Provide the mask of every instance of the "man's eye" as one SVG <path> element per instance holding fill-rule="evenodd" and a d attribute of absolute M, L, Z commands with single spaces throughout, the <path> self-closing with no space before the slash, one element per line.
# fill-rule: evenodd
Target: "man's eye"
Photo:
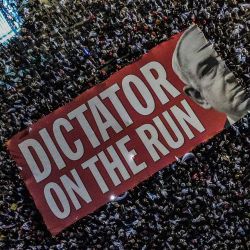
<path fill-rule="evenodd" d="M 202 76 L 208 75 L 208 74 L 212 73 L 212 72 L 215 67 L 210 65 L 208 65 L 205 67 L 204 68 L 202 71 Z"/>
<path fill-rule="evenodd" d="M 213 73 L 214 69 L 218 66 L 218 62 L 216 58 L 214 57 L 210 57 L 207 61 L 205 65 L 203 67 L 201 71 L 201 75 L 204 76 L 208 75 L 212 73 Z"/>

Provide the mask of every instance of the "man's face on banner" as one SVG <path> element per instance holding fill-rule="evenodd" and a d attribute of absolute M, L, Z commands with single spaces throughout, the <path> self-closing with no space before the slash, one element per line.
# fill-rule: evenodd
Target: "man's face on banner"
<path fill-rule="evenodd" d="M 238 83 L 234 75 L 229 70 L 225 64 L 205 38 L 202 32 L 195 26 L 193 26 L 186 31 L 185 31 L 177 45 L 173 60 L 173 68 L 176 74 L 187 84 L 184 88 L 185 93 L 205 109 L 213 108 L 216 110 L 227 114 L 228 118 L 234 122 L 241 118 L 250 108 L 250 98 L 242 87 Z"/>

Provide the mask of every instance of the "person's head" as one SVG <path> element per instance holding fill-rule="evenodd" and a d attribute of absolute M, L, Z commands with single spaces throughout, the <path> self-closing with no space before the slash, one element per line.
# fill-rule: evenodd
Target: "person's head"
<path fill-rule="evenodd" d="M 213 108 L 218 111 L 225 113 L 232 122 L 236 121 L 246 114 L 249 109 L 250 111 L 250 98 L 244 90 L 239 84 L 233 73 L 231 73 L 225 64 L 209 42 L 206 39 L 203 33 L 196 25 L 192 25 L 183 33 L 178 42 L 173 55 L 172 62 L 173 70 L 177 75 L 186 85 L 184 88 L 184 92 L 203 108 L 208 109 Z"/>

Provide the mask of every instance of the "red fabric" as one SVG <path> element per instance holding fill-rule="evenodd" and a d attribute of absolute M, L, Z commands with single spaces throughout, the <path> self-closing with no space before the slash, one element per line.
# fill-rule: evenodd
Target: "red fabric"
<path fill-rule="evenodd" d="M 108 202 L 111 195 L 119 195 L 132 188 L 175 160 L 175 156 L 180 157 L 191 150 L 197 145 L 207 140 L 223 129 L 226 119 L 225 115 L 212 110 L 205 110 L 197 105 L 183 93 L 183 84 L 180 80 L 174 73 L 172 69 L 172 55 L 177 42 L 181 34 L 178 34 L 168 41 L 162 43 L 154 48 L 139 60 L 132 64 L 127 66 L 111 76 L 108 80 L 86 91 L 71 102 L 60 108 L 33 124 L 30 131 L 27 129 L 14 136 L 8 143 L 8 148 L 13 158 L 22 169 L 21 174 L 34 200 L 37 207 L 41 213 L 45 223 L 51 233 L 55 235 L 65 228 Z M 70 122 L 74 127 L 69 136 L 65 132 L 65 138 L 71 143 L 80 138 L 84 145 L 85 151 L 83 157 L 76 161 L 69 160 L 62 152 L 58 145 L 57 147 L 63 158 L 67 166 L 61 170 L 58 169 L 48 151 L 44 146 L 46 152 L 50 158 L 52 166 L 52 171 L 48 178 L 38 183 L 36 183 L 31 171 L 18 146 L 18 144 L 27 139 L 31 138 L 35 139 L 44 145 L 38 133 L 42 128 L 46 128 L 54 141 L 56 140 L 53 134 L 52 125 L 55 120 L 59 118 L 67 118 L 67 114 L 71 111 L 100 93 L 115 83 L 121 87 L 117 94 L 134 122 L 131 126 L 126 127 L 108 99 L 102 101 L 124 129 L 121 133 L 117 133 L 111 128 L 107 130 L 111 138 L 104 142 L 101 139 L 101 135 L 89 110 L 85 112 L 87 118 L 98 138 L 101 142 L 100 146 L 93 148 L 81 129 L 79 124 L 75 120 Z M 205 128 L 205 131 L 201 133 L 196 130 L 191 128 L 196 137 L 189 139 L 182 130 L 185 140 L 184 145 L 178 149 L 172 149 L 168 147 L 170 153 L 164 157 L 162 154 L 160 160 L 154 162 L 139 137 L 136 133 L 135 129 L 147 123 L 153 124 L 152 119 L 158 115 L 162 118 L 162 113 L 167 110 L 171 115 L 170 108 L 174 105 L 180 106 L 180 101 L 186 99 L 189 104 Z M 162 105 L 156 95 L 152 90 L 150 91 L 154 98 L 156 107 L 153 113 L 145 116 L 140 115 L 132 109 L 127 100 L 122 92 L 121 85 L 122 79 L 126 76 L 131 74 L 139 77 L 150 90 L 150 86 L 140 71 L 140 68 L 153 60 L 161 63 L 164 67 L 167 73 L 167 78 L 182 94 L 175 98 L 171 97 L 167 104 Z M 52 182 L 58 183 L 66 193 L 59 179 L 64 174 L 71 178 L 70 170 L 76 169 L 91 197 L 93 201 L 88 204 L 76 195 L 81 205 L 80 209 L 76 210 L 70 201 L 71 212 L 67 218 L 59 219 L 53 214 L 46 201 L 44 195 L 44 188 L 47 183 Z M 121 181 L 121 185 L 115 186 L 102 165 L 98 163 L 98 168 L 106 182 L 110 190 L 103 194 L 94 179 L 91 173 L 88 169 L 82 169 L 81 164 L 95 155 L 103 151 L 108 155 L 107 148 L 113 145 L 130 175 L 130 179 L 125 181 L 119 173 L 118 174 Z M 145 162 L 148 167 L 134 176 L 128 165 L 117 148 L 115 143 L 128 134 L 132 140 L 125 145 L 130 150 L 135 149 L 137 154 L 133 160 L 138 164 Z M 160 134 L 158 139 L 163 140 Z M 166 127 L 169 125 L 165 123 Z M 172 130 L 169 131 L 173 134 Z"/>

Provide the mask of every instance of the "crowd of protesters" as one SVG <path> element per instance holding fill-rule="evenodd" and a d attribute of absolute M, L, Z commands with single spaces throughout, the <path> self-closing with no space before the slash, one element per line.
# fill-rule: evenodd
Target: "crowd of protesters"
<path fill-rule="evenodd" d="M 5 249 L 228 249 L 250 249 L 250 177 L 249 173 L 250 151 L 250 119 L 249 115 L 210 141 L 201 145 L 192 153 L 187 154 L 187 159 L 179 160 L 150 179 L 131 190 L 120 200 L 111 202 L 64 231 L 56 237 L 52 237 L 46 229 L 39 214 L 18 173 L 18 168 L 10 158 L 5 146 L 6 141 L 17 132 L 29 126 L 43 116 L 68 102 L 88 88 L 105 80 L 109 75 L 135 60 L 154 46 L 183 30 L 192 23 L 197 23 L 222 57 L 249 93 L 250 80 L 249 33 L 249 5 L 245 1 L 199 0 L 120 0 L 84 0 L 80 1 L 64 0 L 43 4 L 37 0 L 33 0 L 20 8 L 24 23 L 19 36 L 11 40 L 8 45 L 1 45 L 0 52 L 0 144 L 1 148 L 0 159 L 0 230 L 0 248 Z"/>

